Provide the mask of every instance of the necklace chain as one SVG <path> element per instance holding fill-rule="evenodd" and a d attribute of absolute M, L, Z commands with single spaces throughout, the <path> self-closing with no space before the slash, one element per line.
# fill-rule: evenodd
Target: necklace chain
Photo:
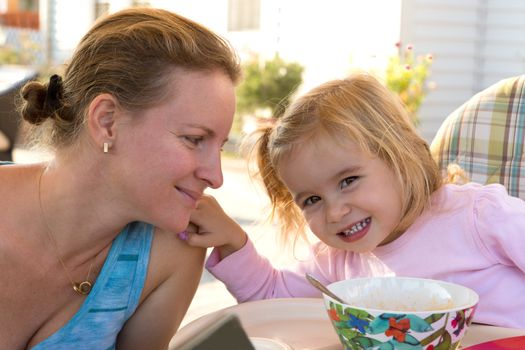
<path fill-rule="evenodd" d="M 65 273 L 71 284 L 73 289 L 77 294 L 81 295 L 85 295 L 89 294 L 92 288 L 92 284 L 90 280 L 90 277 L 95 259 L 93 258 L 90 265 L 87 276 L 85 281 L 79 282 L 74 282 L 70 275 L 66 266 L 63 260 L 59 251 L 58 245 L 47 222 L 44 212 L 42 204 L 41 193 L 41 183 L 43 175 L 45 169 L 43 169 L 39 176 L 38 185 L 38 196 L 39 204 L 42 220 L 46 228 L 46 232 L 48 237 L 52 243 L 56 254 L 59 261 Z"/>

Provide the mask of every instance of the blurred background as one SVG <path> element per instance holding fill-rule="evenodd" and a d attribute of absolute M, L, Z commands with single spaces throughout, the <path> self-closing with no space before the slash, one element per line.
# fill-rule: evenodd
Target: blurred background
<path fill-rule="evenodd" d="M 279 112 L 279 108 L 287 103 L 286 97 L 291 97 L 329 79 L 340 78 L 357 69 L 371 71 L 382 78 L 406 102 L 423 137 L 430 141 L 444 118 L 475 93 L 503 78 L 523 73 L 525 69 L 525 1 L 519 0 L 286 0 L 152 0 L 148 1 L 110 0 L 0 0 L 0 91 L 4 92 L 21 80 L 32 78 L 37 74 L 44 78 L 60 69 L 70 56 L 78 41 L 98 17 L 131 6 L 149 6 L 170 9 L 202 23 L 230 40 L 247 66 L 247 84 L 239 88 L 240 101 L 233 136 L 253 127 L 253 118 L 270 117 Z M 13 132 L 0 124 L 1 132 L 10 134 L 9 142 L 14 143 Z M 20 65 L 25 69 L 8 69 L 7 65 Z"/>
<path fill-rule="evenodd" d="M 229 213 L 246 228 L 262 252 L 278 264 L 286 262 L 269 233 L 274 227 L 261 225 L 261 208 L 268 204 L 259 186 L 248 179 L 246 164 L 237 157 L 237 141 L 262 118 L 277 118 L 295 94 L 299 94 L 329 79 L 343 78 L 354 70 L 365 70 L 374 73 L 404 102 L 422 136 L 430 142 L 444 119 L 471 96 L 501 79 L 525 73 L 525 1 L 519 0 L 220 0 L 0 0 L 0 160 L 14 159 L 18 162 L 35 161 L 42 157 L 26 149 L 23 136 L 24 125 L 20 123 L 14 108 L 13 99 L 19 87 L 30 79 L 47 79 L 52 74 L 61 72 L 78 41 L 99 17 L 132 6 L 148 6 L 168 9 L 197 21 L 227 38 L 237 50 L 244 66 L 245 78 L 237 90 L 238 106 L 227 155 L 224 163 L 225 185 L 214 192 Z M 206 274 L 185 322 L 214 309 L 235 303 L 218 281 Z"/>

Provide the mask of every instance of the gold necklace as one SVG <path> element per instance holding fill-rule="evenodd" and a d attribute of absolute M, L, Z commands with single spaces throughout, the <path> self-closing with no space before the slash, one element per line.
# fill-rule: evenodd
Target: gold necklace
<path fill-rule="evenodd" d="M 39 176 L 38 185 L 38 196 L 39 204 L 42 220 L 46 228 L 46 232 L 49 238 L 52 243 L 59 261 L 63 268 L 65 273 L 69 280 L 71 284 L 73 289 L 77 294 L 82 295 L 87 295 L 91 292 L 92 288 L 92 283 L 90 280 L 90 276 L 94 262 L 95 258 L 92 259 L 85 281 L 78 282 L 74 282 L 70 275 L 66 266 L 60 254 L 57 243 L 53 235 L 45 217 L 41 197 L 41 182 L 43 175 L 44 171 L 43 169 Z"/>

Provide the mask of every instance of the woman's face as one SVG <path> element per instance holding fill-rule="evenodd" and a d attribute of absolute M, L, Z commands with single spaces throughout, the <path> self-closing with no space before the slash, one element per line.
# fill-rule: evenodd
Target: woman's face
<path fill-rule="evenodd" d="M 186 228 L 190 215 L 206 187 L 217 188 L 223 184 L 221 165 L 221 150 L 226 141 L 232 124 L 235 107 L 234 85 L 227 75 L 219 71 L 178 71 L 174 75 L 175 83 L 170 85 L 169 98 L 159 105 L 132 115 L 119 124 L 118 132 L 115 143 L 109 153 L 119 156 L 118 166 L 113 169 L 113 183 L 122 184 L 121 195 L 125 202 L 122 206 L 129 211 L 130 219 L 148 222 L 163 229 L 173 232 L 180 232 Z"/>
<path fill-rule="evenodd" d="M 337 142 L 334 138 L 320 136 L 315 140 L 294 149 L 291 154 L 282 161 L 279 171 L 283 181 L 291 193 L 296 203 L 301 209 L 308 224 L 313 233 L 326 244 L 333 247 L 361 253 L 371 251 L 379 245 L 387 243 L 397 237 L 392 233 L 402 218 L 402 199 L 400 185 L 393 171 L 379 158 L 370 156 L 364 152 L 352 141 Z"/>

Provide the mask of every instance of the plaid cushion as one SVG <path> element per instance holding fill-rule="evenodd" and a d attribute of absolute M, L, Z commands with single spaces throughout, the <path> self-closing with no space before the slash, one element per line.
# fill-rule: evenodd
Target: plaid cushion
<path fill-rule="evenodd" d="M 492 183 L 502 183 L 511 195 L 525 199 L 525 161 L 524 157 L 525 111 L 525 75 L 505 79 L 478 93 L 448 116 L 438 131 L 431 145 L 431 151 L 433 156 L 444 171 L 449 163 L 459 164 L 471 181 L 483 184 Z"/>

